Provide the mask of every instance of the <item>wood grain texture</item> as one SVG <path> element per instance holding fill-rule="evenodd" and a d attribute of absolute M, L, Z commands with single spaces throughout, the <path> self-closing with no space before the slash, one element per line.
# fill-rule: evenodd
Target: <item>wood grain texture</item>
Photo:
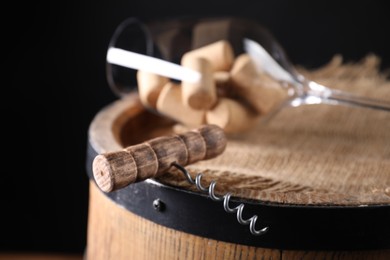
<path fill-rule="evenodd" d="M 98 186 L 105 192 L 110 192 L 124 187 L 132 183 L 150 178 L 155 178 L 162 175 L 168 171 L 174 163 L 184 166 L 197 161 L 211 159 L 221 154 L 224 150 L 226 146 L 226 138 L 223 129 L 215 125 L 205 125 L 183 134 L 164 136 L 157 137 L 137 145 L 130 146 L 122 150 L 99 154 L 94 158 L 92 166 L 94 178 Z"/>
<path fill-rule="evenodd" d="M 89 210 L 86 259 L 91 260 L 116 260 L 135 259 L 140 260 L 159 259 L 163 260 L 180 259 L 193 260 L 206 259 L 223 260 L 238 259 L 243 260 L 248 259 L 358 259 L 387 260 L 390 255 L 390 250 L 358 251 L 294 251 L 263 248 L 223 242 L 178 231 L 161 226 L 138 216 L 117 205 L 106 197 L 91 180 L 90 189 Z"/>
<path fill-rule="evenodd" d="M 159 259 L 163 260 L 180 259 L 192 260 L 206 259 L 280 259 L 280 252 L 277 250 L 272 250 L 232 244 L 192 235 L 188 234 L 164 227 L 139 217 L 128 211 L 118 206 L 110 200 L 91 182 L 90 187 L 90 197 L 88 227 L 88 233 L 87 260 L 108 260 L 135 259 L 139 260 L 148 259 Z"/>

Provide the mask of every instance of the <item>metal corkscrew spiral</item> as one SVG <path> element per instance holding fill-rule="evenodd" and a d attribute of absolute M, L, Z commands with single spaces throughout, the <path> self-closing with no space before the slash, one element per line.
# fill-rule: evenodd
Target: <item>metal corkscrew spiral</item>
<path fill-rule="evenodd" d="M 216 202 L 223 201 L 223 206 L 224 210 L 228 213 L 236 213 L 237 219 L 238 222 L 243 225 L 249 225 L 249 229 L 251 234 L 257 236 L 265 234 L 268 231 L 269 227 L 265 227 L 259 230 L 256 230 L 256 223 L 258 218 L 257 214 L 248 219 L 244 219 L 242 215 L 245 205 L 242 203 L 235 207 L 231 208 L 229 205 L 232 194 L 229 192 L 222 196 L 218 197 L 215 193 L 216 180 L 211 182 L 208 188 L 202 186 L 201 181 L 203 174 L 199 173 L 196 176 L 194 180 L 187 170 L 182 166 L 174 162 L 172 166 L 176 168 L 183 173 L 189 183 L 195 185 L 198 190 L 208 194 L 211 199 Z"/>

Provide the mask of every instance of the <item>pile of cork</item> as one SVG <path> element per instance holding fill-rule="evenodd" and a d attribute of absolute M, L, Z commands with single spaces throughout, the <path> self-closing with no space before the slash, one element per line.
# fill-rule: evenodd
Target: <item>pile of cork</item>
<path fill-rule="evenodd" d="M 219 126 L 227 133 L 235 133 L 247 130 L 256 124 L 261 117 L 286 98 L 286 93 L 281 85 L 267 74 L 259 70 L 248 55 L 244 53 L 235 57 L 233 49 L 229 42 L 225 40 L 220 40 L 185 53 L 181 59 L 181 65 L 201 73 L 201 80 L 195 83 L 183 82 L 175 82 L 165 77 L 143 71 L 137 71 L 137 78 L 139 97 L 144 106 L 156 110 L 163 115 L 171 118 L 186 127 L 195 127 L 205 124 L 214 124 Z"/>

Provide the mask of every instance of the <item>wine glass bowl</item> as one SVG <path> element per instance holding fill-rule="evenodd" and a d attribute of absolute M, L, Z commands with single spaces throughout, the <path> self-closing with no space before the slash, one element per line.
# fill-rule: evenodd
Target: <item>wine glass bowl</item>
<path fill-rule="evenodd" d="M 283 108 L 317 104 L 341 105 L 390 111 L 390 102 L 355 95 L 351 93 L 330 88 L 308 79 L 298 72 L 275 37 L 257 21 L 239 17 L 183 17 L 161 20 L 141 21 L 134 18 L 127 19 L 118 26 L 109 44 L 109 53 L 114 49 L 124 50 L 133 55 L 141 54 L 139 61 L 137 56 L 127 56 L 128 63 L 118 63 L 107 55 L 107 79 L 110 86 L 119 97 L 134 91 L 138 91 L 146 108 L 155 113 L 169 117 L 186 126 L 195 126 L 207 123 L 217 124 L 229 132 L 239 132 L 248 129 L 262 118 L 270 119 Z M 119 58 L 126 57 L 126 52 L 117 54 Z M 144 57 L 153 58 L 145 61 Z M 171 72 L 166 71 L 172 67 Z"/>
<path fill-rule="evenodd" d="M 129 17 L 119 24 L 113 34 L 109 43 L 108 50 L 114 47 L 122 49 L 171 62 L 176 64 L 180 64 L 182 56 L 189 51 L 220 40 L 227 40 L 233 46 L 235 56 L 245 52 L 243 43 L 242 41 L 245 35 L 257 35 L 255 38 L 268 50 L 272 51 L 277 58 L 279 48 L 275 48 L 278 43 L 274 40 L 272 35 L 256 21 L 245 18 L 233 17 L 189 17 L 172 18 L 159 20 L 148 20 L 142 21 L 134 17 Z M 120 96 L 137 87 L 136 81 L 135 77 L 131 78 L 136 69 L 126 67 L 107 61 L 106 68 L 106 74 L 110 88 Z M 287 67 L 291 65 L 283 62 L 285 60 L 279 60 L 280 63 Z"/>

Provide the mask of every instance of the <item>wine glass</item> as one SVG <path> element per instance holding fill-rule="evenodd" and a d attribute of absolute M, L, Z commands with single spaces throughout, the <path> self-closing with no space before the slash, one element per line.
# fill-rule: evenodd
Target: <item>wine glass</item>
<path fill-rule="evenodd" d="M 294 65 L 289 60 L 284 50 L 272 34 L 264 27 L 256 21 L 240 17 L 181 17 L 154 21 L 141 21 L 135 18 L 128 18 L 118 26 L 110 42 L 107 55 L 107 77 L 109 85 L 118 96 L 123 96 L 132 91 L 137 91 L 137 70 L 144 70 L 167 77 L 172 82 L 198 82 L 205 76 L 200 72 L 182 65 L 183 56 L 187 53 L 222 40 L 228 42 L 232 49 L 233 60 L 245 54 L 249 56 L 258 73 L 267 74 L 266 82 L 274 81 L 276 87 L 266 88 L 267 99 L 261 100 L 255 100 L 258 92 L 265 91 L 261 88 L 248 90 L 226 89 L 217 92 L 224 96 L 248 103 L 265 118 L 270 119 L 284 107 L 294 107 L 319 104 L 342 105 L 386 111 L 390 111 L 390 102 L 383 100 L 378 100 L 331 88 L 308 79 L 298 72 Z M 236 83 L 240 86 L 240 80 L 246 80 L 242 76 Z M 150 110 L 158 113 L 157 109 L 149 106 Z M 273 97 L 269 93 L 270 89 L 276 93 Z M 260 80 L 252 79 L 251 84 Z M 230 75 L 234 68 L 230 65 Z M 202 109 L 210 109 L 206 107 Z"/>
<path fill-rule="evenodd" d="M 249 39 L 244 39 L 244 43 L 245 49 L 250 55 L 257 66 L 265 70 L 276 79 L 283 82 L 288 83 L 288 87 L 291 88 L 290 96 L 282 106 L 287 106 L 289 105 L 294 107 L 302 105 L 317 104 L 345 105 L 362 107 L 386 111 L 390 111 L 390 102 L 383 100 L 369 98 L 351 93 L 328 87 L 306 78 L 298 72 L 288 59 L 287 55 L 277 42 L 275 41 L 270 52 L 266 51 L 259 43 Z"/>

